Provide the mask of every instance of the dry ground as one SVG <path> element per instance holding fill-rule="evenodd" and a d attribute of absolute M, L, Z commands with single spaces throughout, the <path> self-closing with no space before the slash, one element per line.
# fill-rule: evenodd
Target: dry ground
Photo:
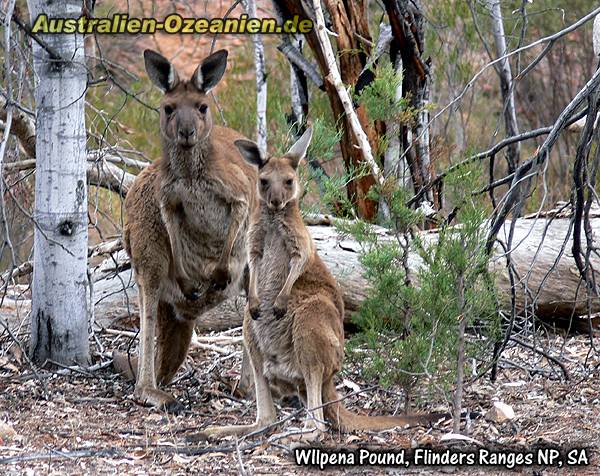
<path fill-rule="evenodd" d="M 110 366 L 109 352 L 115 348 L 126 349 L 131 336 L 110 334 L 103 330 L 97 332 L 92 347 L 96 371 L 88 372 L 62 370 L 57 373 L 39 370 L 37 378 L 19 350 L 6 333 L 0 335 L 0 474 L 90 474 L 313 474 L 319 469 L 298 467 L 289 450 L 264 436 L 249 440 L 190 443 L 187 439 L 208 423 L 251 422 L 254 417 L 254 404 L 237 396 L 235 389 L 241 365 L 240 344 L 215 344 L 219 351 L 211 350 L 209 344 L 194 348 L 170 389 L 187 407 L 187 414 L 175 416 L 139 406 L 131 399 L 132 385 L 114 374 Z M 562 358 L 571 374 L 568 382 L 558 378 L 559 372 L 546 359 L 514 349 L 507 353 L 508 367 L 501 369 L 496 384 L 483 379 L 467 387 L 465 404 L 473 414 L 485 415 L 495 399 L 511 405 L 517 414 L 514 420 L 501 424 L 494 423 L 483 417 L 472 419 L 464 433 L 477 442 L 444 442 L 441 438 L 451 430 L 450 421 L 442 421 L 433 426 L 354 434 L 329 434 L 321 445 L 326 448 L 354 449 L 358 448 L 393 449 L 420 447 L 444 448 L 513 447 L 522 450 L 547 445 L 563 448 L 588 447 L 591 463 L 589 467 L 561 468 L 520 467 L 511 471 L 500 468 L 464 467 L 410 468 L 350 467 L 329 469 L 326 474 L 600 474 L 600 459 L 596 456 L 600 432 L 600 387 L 597 383 L 599 356 L 588 356 L 588 339 L 581 335 L 544 343 L 556 349 L 563 345 Z M 346 404 L 356 411 L 367 413 L 390 413 L 402 407 L 404 400 L 400 389 L 376 389 L 349 396 Z M 347 395 L 373 386 L 360 377 L 357 363 L 348 362 L 340 381 L 341 391 Z M 280 418 L 291 417 L 278 430 L 284 432 L 301 425 L 301 420 L 293 415 L 302 411 L 288 402 L 277 406 Z M 511 366 L 525 361 L 536 375 Z M 219 334 L 225 338 L 240 336 L 239 329 Z"/>

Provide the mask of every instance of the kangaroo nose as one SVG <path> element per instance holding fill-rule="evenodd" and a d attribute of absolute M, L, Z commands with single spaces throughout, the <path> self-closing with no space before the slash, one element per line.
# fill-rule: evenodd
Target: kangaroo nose
<path fill-rule="evenodd" d="M 281 201 L 277 199 L 273 199 L 272 201 L 271 199 L 271 206 L 275 208 L 279 208 L 280 204 L 281 206 Z"/>
<path fill-rule="evenodd" d="M 179 134 L 182 138 L 187 139 L 193 136 L 196 130 L 192 129 L 183 128 L 178 130 Z"/>

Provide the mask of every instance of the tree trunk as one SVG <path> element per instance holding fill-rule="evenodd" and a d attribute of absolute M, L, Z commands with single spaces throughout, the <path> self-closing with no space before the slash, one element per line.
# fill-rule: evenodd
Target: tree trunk
<path fill-rule="evenodd" d="M 36 87 L 36 152 L 34 264 L 30 351 L 34 362 L 43 363 L 49 359 L 62 364 L 87 364 L 89 359 L 88 328 L 87 226 L 86 151 L 86 135 L 84 109 L 87 75 L 84 59 L 84 47 L 83 36 L 78 34 L 49 34 L 41 36 L 53 54 L 32 41 Z M 43 12 L 51 18 L 79 18 L 83 3 L 53 0 L 29 0 L 28 5 L 32 20 Z"/>
<path fill-rule="evenodd" d="M 461 273 L 458 280 L 458 297 L 460 313 L 458 317 L 459 322 L 458 331 L 457 365 L 456 376 L 456 384 L 453 397 L 453 409 L 452 413 L 453 419 L 453 432 L 457 435 L 460 431 L 461 414 L 462 406 L 464 379 L 465 351 L 465 335 L 467 320 L 465 313 L 466 304 L 465 297 L 464 274 Z"/>
<path fill-rule="evenodd" d="M 401 141 L 401 128 L 398 120 L 391 119 L 385 122 L 385 127 L 388 145 L 383 157 L 384 176 L 394 178 L 398 187 L 409 188 L 411 183 L 410 171 L 403 153 Z M 387 220 L 390 218 L 390 211 L 389 206 L 384 200 L 380 198 L 379 205 L 379 213 L 380 219 Z M 401 54 L 396 54 L 395 60 L 393 60 L 394 69 L 397 74 L 402 75 L 403 67 Z M 402 83 L 400 82 L 397 87 L 395 93 L 395 100 L 399 101 L 403 98 Z M 388 24 L 383 24 L 379 26 L 382 32 L 386 29 L 391 33 L 391 28 Z"/>
<path fill-rule="evenodd" d="M 390 48 L 392 62 L 400 55 L 404 72 L 402 86 L 404 97 L 408 99 L 410 105 L 416 112 L 416 117 L 413 124 L 403 125 L 400 132 L 403 152 L 406 156 L 415 193 L 417 193 L 434 178 L 434 171 L 430 158 L 429 118 L 428 108 L 430 80 L 429 59 L 423 59 L 424 45 L 423 18 L 419 2 L 403 0 L 384 0 L 386 11 L 392 28 L 393 38 Z M 421 202 L 426 201 L 433 205 L 438 209 L 441 208 L 441 197 L 436 189 L 423 194 Z"/>
<path fill-rule="evenodd" d="M 305 131 L 307 124 L 304 120 L 308 117 L 309 111 L 309 94 L 307 77 L 304 71 L 294 63 L 290 62 L 290 85 L 291 113 L 288 117 L 288 124 L 295 133 L 291 139 L 292 142 L 300 138 Z M 318 158 L 310 154 L 306 159 L 308 165 L 314 174 L 314 178 L 319 188 L 320 193 L 324 194 L 326 190 L 324 179 L 328 178 L 328 174 L 320 163 Z M 286 50 L 287 45 L 291 45 L 292 48 L 301 55 L 304 42 L 302 38 L 289 35 L 289 37 L 285 38 L 279 47 L 280 51 Z"/>
<path fill-rule="evenodd" d="M 497 64 L 496 70 L 500 78 L 501 92 L 503 103 L 503 112 L 506 136 L 511 137 L 519 134 L 516 114 L 512 75 L 510 64 L 508 58 L 505 58 Z M 492 28 L 497 58 L 504 56 L 507 52 L 507 48 L 502 15 L 501 5 L 499 0 L 486 0 L 487 6 L 491 16 L 492 22 Z M 520 142 L 515 142 L 507 147 L 508 174 L 513 173 L 518 165 L 520 160 Z"/>
<path fill-rule="evenodd" d="M 266 116 L 267 110 L 267 82 L 265 70 L 265 62 L 264 47 L 261 35 L 255 33 L 252 37 L 254 48 L 254 56 L 256 76 L 257 102 L 257 145 L 266 158 L 267 148 L 267 120 Z M 245 0 L 243 2 L 246 12 L 250 18 L 257 18 L 256 0 Z"/>
<path fill-rule="evenodd" d="M 343 85 L 347 87 L 355 84 L 366 63 L 371 41 L 366 12 L 366 4 L 364 0 L 345 2 L 338 0 L 324 0 L 324 4 L 329 13 L 330 29 L 336 33 L 335 39 L 338 53 L 339 71 Z M 346 169 L 359 169 L 365 158 L 361 149 L 356 143 L 358 139 L 355 135 L 353 125 L 333 81 L 324 81 L 324 87 L 329 99 L 336 125 L 342 133 L 340 144 Z M 367 197 L 369 190 L 376 183 L 372 174 L 364 174 L 348 182 L 347 188 L 348 196 L 355 207 L 357 215 L 368 220 L 375 218 L 377 209 L 377 202 Z M 318 64 L 324 78 L 330 73 L 326 53 L 317 35 L 317 27 L 305 36 Z M 284 19 L 289 19 L 296 15 L 305 18 L 313 18 L 314 14 L 307 14 L 302 2 L 290 0 L 272 0 Z M 360 127 L 366 136 L 372 150 L 376 150 L 379 142 L 379 131 L 370 124 L 363 106 L 356 108 L 356 114 Z"/>
<path fill-rule="evenodd" d="M 594 20 L 593 29 L 592 40 L 594 53 L 597 58 L 600 57 L 600 15 L 597 15 Z"/>

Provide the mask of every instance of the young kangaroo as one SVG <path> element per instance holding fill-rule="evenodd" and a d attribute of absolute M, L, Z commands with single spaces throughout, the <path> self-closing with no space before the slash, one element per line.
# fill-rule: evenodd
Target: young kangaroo
<path fill-rule="evenodd" d="M 344 354 L 343 316 L 344 310 L 341 292 L 335 280 L 318 255 L 309 233 L 303 222 L 298 203 L 299 190 L 297 168 L 305 154 L 312 136 L 309 129 L 284 156 L 263 159 L 255 143 L 240 139 L 236 143 L 245 159 L 257 166 L 259 173 L 258 195 L 260 205 L 253 211 L 249 233 L 250 292 L 243 326 L 244 342 L 254 373 L 257 415 L 255 424 L 238 426 L 210 427 L 203 432 L 211 436 L 242 435 L 262 429 L 275 421 L 275 411 L 270 388 L 276 388 L 282 395 L 298 393 L 310 412 L 305 425 L 309 431 L 300 438 L 306 440 L 317 438 L 326 428 L 325 419 L 335 428 L 345 431 L 361 429 L 384 429 L 402 425 L 424 423 L 435 419 L 434 415 L 392 416 L 361 416 L 346 410 L 334 385 L 334 376 L 340 371 Z M 271 312 L 284 315 L 281 320 L 269 319 Z"/>
<path fill-rule="evenodd" d="M 160 107 L 160 134 L 163 152 L 162 157 L 140 173 L 126 197 L 125 205 L 128 221 L 124 230 L 124 243 L 131 260 L 139 290 L 140 302 L 140 341 L 139 362 L 130 363 L 127 354 L 115 353 L 114 366 L 124 375 L 137 378 L 134 395 L 141 403 L 174 411 L 182 408 L 171 395 L 158 389 L 156 385 L 169 383 L 186 356 L 196 318 L 228 297 L 239 292 L 241 278 L 247 260 L 246 235 L 249 211 L 255 206 L 257 171 L 243 159 L 233 142 L 244 137 L 230 129 L 213 126 L 207 94 L 219 82 L 226 68 L 227 52 L 222 50 L 210 55 L 199 65 L 189 81 L 181 80 L 172 64 L 158 53 L 146 49 L 144 54 L 146 70 L 151 81 L 164 92 Z"/>

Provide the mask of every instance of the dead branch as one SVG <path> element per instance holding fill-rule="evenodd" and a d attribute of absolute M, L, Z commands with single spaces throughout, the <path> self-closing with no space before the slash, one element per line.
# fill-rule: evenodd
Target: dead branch
<path fill-rule="evenodd" d="M 0 276 L 0 279 L 4 284 L 12 279 L 16 279 L 20 277 L 25 276 L 32 273 L 33 269 L 33 265 L 31 261 L 27 261 Z"/>
<path fill-rule="evenodd" d="M 528 194 L 531 183 L 531 177 L 536 174 L 541 165 L 545 163 L 549 156 L 552 148 L 560 134 L 574 114 L 579 105 L 597 89 L 600 84 L 600 69 L 598 69 L 584 87 L 567 106 L 559 116 L 547 137 L 534 156 L 519 166 L 515 172 L 510 188 L 501 201 L 501 205 L 494 214 L 487 240 L 487 248 L 490 252 L 498 232 L 503 225 L 509 213 L 516 207 L 515 212 L 518 216 Z M 508 248 L 512 247 L 509 239 Z"/>
<path fill-rule="evenodd" d="M 88 152 L 87 175 L 89 183 L 110 190 L 119 194 L 124 197 L 135 179 L 135 175 L 115 165 L 115 162 L 123 162 L 119 157 L 106 155 L 101 156 L 98 151 Z M 36 165 L 35 159 L 26 159 L 21 161 L 5 163 L 3 169 L 7 172 L 14 172 L 34 169 Z"/>
<path fill-rule="evenodd" d="M 534 345 L 524 341 L 516 336 L 511 336 L 510 339 L 516 343 L 541 355 L 550 361 L 554 363 L 559 366 L 566 380 L 571 380 L 567 369 L 563 363 L 557 358 L 552 356 L 542 349 Z"/>
<path fill-rule="evenodd" d="M 489 267 L 496 283 L 502 308 L 511 309 L 511 285 L 517 290 L 515 304 L 517 311 L 534 304 L 537 317 L 584 315 L 589 311 L 584 289 L 579 286 L 579 275 L 571 271 L 576 268 L 572 257 L 565 253 L 557 254 L 568 240 L 567 236 L 570 225 L 570 217 L 545 219 L 518 219 L 515 225 L 515 242 L 520 243 L 512 249 L 512 259 L 517 275 L 527 279 L 516 279 L 512 285 L 508 271 L 505 265 L 504 249 L 495 246 Z M 360 262 L 361 245 L 351 238 L 341 235 L 333 226 L 311 225 L 309 229 L 320 255 L 336 278 L 343 292 L 347 323 L 358 309 L 368 293 L 369 282 L 363 276 L 364 270 Z M 127 265 L 129 261 L 125 253 L 121 251 L 104 261 L 93 273 L 97 319 L 100 325 L 111 327 L 110 319 L 137 313 L 137 292 Z M 227 301 L 198 319 L 197 326 L 198 331 L 221 330 L 241 325 L 245 304 L 245 297 L 241 295 Z M 423 264 L 419 255 L 411 251 L 407 256 L 407 266 L 411 279 L 418 287 L 417 272 Z M 381 241 L 394 239 L 384 228 L 374 227 L 374 231 Z M 438 236 L 434 232 L 422 233 L 421 238 L 429 243 L 434 243 Z M 592 312 L 600 312 L 600 301 L 592 301 Z M 600 227 L 600 218 L 591 218 L 592 227 Z M 506 222 L 502 233 L 508 235 L 512 223 Z M 600 258 L 590 256 L 594 265 L 600 269 Z"/>
<path fill-rule="evenodd" d="M 10 133 L 16 136 L 20 145 L 27 156 L 31 157 L 35 157 L 35 124 L 33 119 L 21 109 L 13 106 L 12 111 L 12 123 L 10 129 Z M 0 120 L 6 121 L 8 111 L 6 98 L 0 95 Z"/>
<path fill-rule="evenodd" d="M 328 74 L 325 79 L 333 85 L 338 95 L 350 124 L 355 137 L 364 159 L 368 165 L 377 183 L 383 188 L 384 182 L 384 178 L 374 158 L 368 138 L 361 126 L 357 115 L 353 107 L 352 101 L 341 79 L 332 46 L 327 36 L 327 31 L 320 0 L 313 0 L 312 4 L 315 12 L 315 25 L 317 38 L 323 52 L 327 64 Z"/>
<path fill-rule="evenodd" d="M 290 41 L 289 37 L 284 36 L 281 43 L 277 47 L 279 51 L 281 51 L 291 63 L 297 67 L 320 89 L 324 89 L 322 78 L 316 69 Z"/>
<path fill-rule="evenodd" d="M 503 139 L 489 149 L 469 157 L 451 166 L 439 174 L 411 198 L 406 204 L 410 206 L 416 203 L 421 199 L 425 192 L 440 184 L 447 176 L 468 164 L 493 157 L 498 154 L 501 150 L 516 142 L 520 142 L 548 134 L 552 131 L 554 126 L 546 126 Z M 587 113 L 587 108 L 568 119 L 566 127 L 573 125 L 582 119 L 584 120 Z M 511 181 L 515 174 L 509 174 L 509 175 L 492 184 L 477 193 L 483 193 L 493 186 L 496 187 Z"/>

